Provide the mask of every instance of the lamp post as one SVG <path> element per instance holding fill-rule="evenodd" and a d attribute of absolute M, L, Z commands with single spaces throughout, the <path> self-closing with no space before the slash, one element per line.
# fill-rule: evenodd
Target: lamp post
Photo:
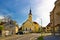
<path fill-rule="evenodd" d="M 42 35 L 42 18 L 40 18 L 41 22 L 41 37 Z"/>

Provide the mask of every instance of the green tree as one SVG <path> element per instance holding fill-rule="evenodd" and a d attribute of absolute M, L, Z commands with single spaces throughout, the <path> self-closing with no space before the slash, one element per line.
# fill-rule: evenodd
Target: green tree
<path fill-rule="evenodd" d="M 0 30 L 3 30 L 4 29 L 2 25 L 0 25 Z"/>

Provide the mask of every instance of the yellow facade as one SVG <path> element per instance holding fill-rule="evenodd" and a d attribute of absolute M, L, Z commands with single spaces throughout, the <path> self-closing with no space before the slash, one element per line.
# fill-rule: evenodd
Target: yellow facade
<path fill-rule="evenodd" d="M 39 24 L 35 22 L 33 22 L 34 26 L 34 32 L 38 32 L 39 30 Z"/>
<path fill-rule="evenodd" d="M 15 30 L 17 34 L 19 28 L 18 28 L 16 25 Z"/>
<path fill-rule="evenodd" d="M 39 24 L 35 22 L 32 21 L 32 18 L 31 9 L 30 12 L 28 16 L 28 19 L 21 25 L 23 26 L 21 26 L 23 31 L 35 32 L 38 32 L 39 28 Z"/>

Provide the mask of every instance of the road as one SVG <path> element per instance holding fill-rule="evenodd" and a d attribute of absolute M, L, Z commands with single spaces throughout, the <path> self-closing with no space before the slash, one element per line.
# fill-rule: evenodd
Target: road
<path fill-rule="evenodd" d="M 41 35 L 38 33 L 30 33 L 32 34 L 27 34 L 14 36 L 11 37 L 7 37 L 4 39 L 1 40 L 33 40 L 34 38 L 34 40 Z"/>
<path fill-rule="evenodd" d="M 40 36 L 42 35 L 39 33 L 29 33 L 29 34 L 17 35 L 12 36 L 3 38 L 1 39 L 0 40 L 35 40 Z M 51 33 L 43 33 L 44 36 L 51 35 Z"/>
<path fill-rule="evenodd" d="M 38 37 L 39 37 L 40 34 L 28 34 L 23 37 L 18 39 L 19 40 L 32 40 Z"/>

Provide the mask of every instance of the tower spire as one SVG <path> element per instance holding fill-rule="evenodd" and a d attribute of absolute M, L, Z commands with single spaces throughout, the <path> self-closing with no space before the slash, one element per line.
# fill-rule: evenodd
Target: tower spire
<path fill-rule="evenodd" d="M 30 11 L 29 15 L 32 15 L 31 11 L 31 7 L 30 9 Z"/>
<path fill-rule="evenodd" d="M 31 9 L 30 7 L 29 14 L 28 20 L 31 22 L 32 22 L 32 16 Z"/>

